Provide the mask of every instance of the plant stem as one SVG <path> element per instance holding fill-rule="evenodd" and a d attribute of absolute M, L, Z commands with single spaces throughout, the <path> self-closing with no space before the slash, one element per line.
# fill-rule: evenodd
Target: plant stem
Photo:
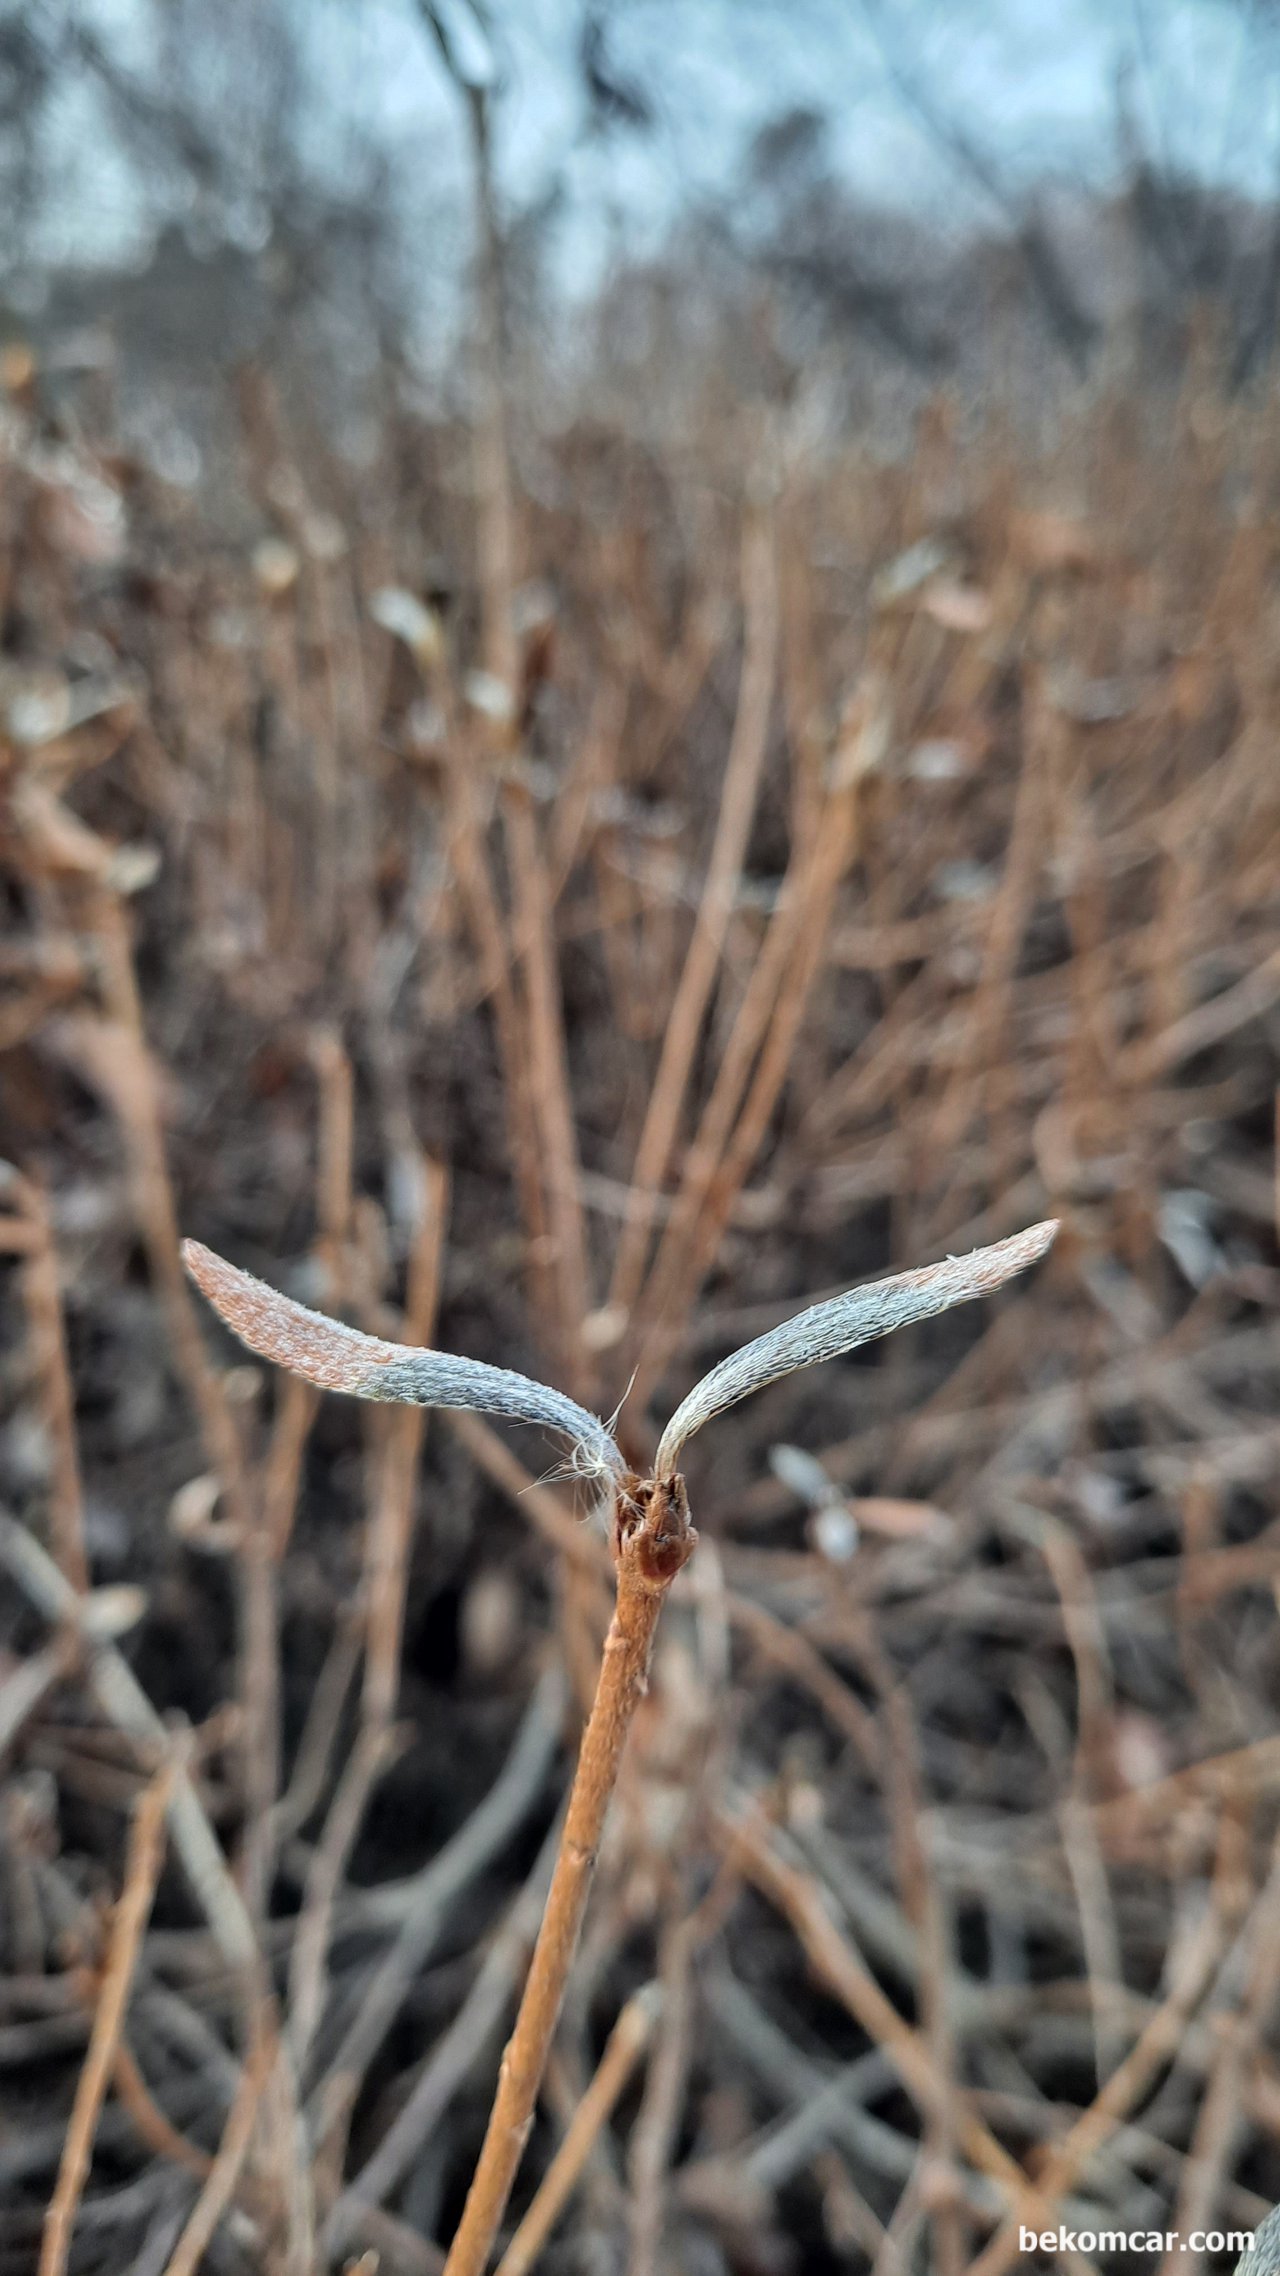
<path fill-rule="evenodd" d="M 591 2150 L 648 2043 L 660 1998 L 660 1987 L 651 1983 L 630 1999 L 616 2021 L 597 2070 L 577 2106 L 569 2126 L 530 2205 L 503 2256 L 494 2276 L 529 2276 L 571 2194 Z"/>
<path fill-rule="evenodd" d="M 503 2055 L 496 2094 L 477 2166 L 443 2276 L 483 2276 L 531 2128 L 538 2093 L 579 1936 L 594 1865 L 629 1726 L 644 1692 L 656 1626 L 665 1592 L 696 1544 L 682 1478 L 626 1482 L 619 1490 L 615 1543 L 617 1595 L 592 1708 L 584 1733 L 553 1877 L 514 2029 Z"/>

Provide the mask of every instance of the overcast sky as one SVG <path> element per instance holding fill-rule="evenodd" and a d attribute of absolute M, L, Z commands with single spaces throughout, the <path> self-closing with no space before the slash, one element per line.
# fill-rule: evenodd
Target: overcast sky
<path fill-rule="evenodd" d="M 490 0 L 503 91 L 496 144 L 503 181 L 514 203 L 527 203 L 559 178 L 566 194 L 561 257 L 587 283 L 616 231 L 633 243 L 657 240 L 684 203 L 724 193 L 757 129 L 789 108 L 806 105 L 829 117 L 829 150 L 848 182 L 874 200 L 931 211 L 945 224 L 983 219 L 981 195 L 958 185 L 955 169 L 902 90 L 909 84 L 945 118 L 962 123 L 1003 179 L 1016 184 L 1049 173 L 1104 183 L 1118 171 L 1118 86 L 1146 143 L 1164 162 L 1265 197 L 1275 188 L 1280 144 L 1280 14 L 1273 0 L 617 0 L 608 10 L 608 57 L 618 73 L 645 91 L 655 115 L 652 133 L 587 136 L 576 56 L 582 0 Z M 463 225 L 465 170 L 458 109 L 412 0 L 284 0 L 295 6 L 306 70 L 307 136 L 318 170 L 338 177 L 357 145 L 377 144 L 396 160 L 408 225 L 426 268 L 448 263 Z M 147 218 L 90 97 L 69 92 L 58 111 L 59 187 L 42 222 L 45 249 L 56 258 L 111 259 L 144 245 Z M 87 0 L 85 12 L 142 79 L 152 64 L 165 0 Z M 209 73 L 218 79 L 217 45 L 251 23 L 254 0 L 207 0 Z M 465 36 L 469 0 L 448 0 Z"/>

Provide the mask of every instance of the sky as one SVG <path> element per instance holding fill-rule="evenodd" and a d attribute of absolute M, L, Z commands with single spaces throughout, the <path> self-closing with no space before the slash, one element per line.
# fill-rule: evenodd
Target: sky
<path fill-rule="evenodd" d="M 493 0 L 498 61 L 507 85 L 500 149 L 513 193 L 531 197 L 568 155 L 571 190 L 583 203 L 612 203 L 639 230 L 662 228 L 687 198 L 715 196 L 731 182 L 752 135 L 787 108 L 807 105 L 831 116 L 830 151 L 849 183 L 877 201 L 937 209 L 955 202 L 955 171 L 902 92 L 907 81 L 948 117 L 968 123 L 1005 177 L 1021 183 L 1050 171 L 1104 182 L 1117 166 L 1117 87 L 1122 74 L 1136 123 L 1164 160 L 1265 196 L 1273 189 L 1280 152 L 1280 44 L 1273 6 L 1234 0 L 619 0 L 608 16 L 609 59 L 653 100 L 658 125 L 650 137 L 617 136 L 595 146 L 582 142 L 574 53 L 580 10 L 575 0 Z M 392 133 L 414 135 L 420 124 L 433 65 L 410 0 L 374 0 L 356 34 L 383 52 L 365 83 Z M 454 15 L 466 21 L 466 0 L 452 0 Z"/>
<path fill-rule="evenodd" d="M 592 284 L 612 245 L 655 246 L 685 205 L 731 196 L 752 136 L 787 109 L 807 106 L 828 116 L 828 154 L 850 186 L 876 203 L 905 207 L 951 229 L 990 221 L 994 204 L 950 159 L 919 109 L 968 133 L 1000 189 L 1049 176 L 1105 184 L 1119 173 L 1118 90 L 1143 142 L 1163 163 L 1265 198 L 1280 177 L 1280 13 L 1275 0 L 614 0 L 608 11 L 608 53 L 613 70 L 643 89 L 656 114 L 652 133 L 589 136 L 575 60 L 582 0 L 488 0 L 493 36 L 488 52 L 467 0 L 445 0 L 460 47 L 501 85 L 496 146 L 501 182 L 514 207 L 533 202 L 558 180 L 563 199 L 559 238 L 565 283 Z M 359 149 L 375 146 L 392 159 L 404 227 L 426 271 L 454 261 L 465 226 L 466 161 L 458 106 L 412 0 L 281 0 L 294 8 L 305 64 L 304 131 L 318 176 L 339 180 Z M 144 256 L 152 222 L 91 98 L 70 88 L 57 113 L 58 188 L 40 222 L 47 254 L 84 262 Z M 81 12 L 134 73 L 147 76 L 166 0 L 82 0 Z M 185 23 L 208 21 L 209 103 L 221 119 L 218 42 L 252 37 L 252 0 L 185 1 Z"/>

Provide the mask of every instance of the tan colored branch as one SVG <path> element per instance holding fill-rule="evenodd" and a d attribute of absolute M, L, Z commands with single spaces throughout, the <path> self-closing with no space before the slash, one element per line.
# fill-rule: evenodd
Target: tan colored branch
<path fill-rule="evenodd" d="M 648 2043 L 657 2006 L 657 1985 L 649 1984 L 631 1998 L 618 2016 L 594 2076 L 579 2102 L 564 2137 L 495 2272 L 495 2276 L 528 2276 L 569 2198 L 593 2146 Z"/>
<path fill-rule="evenodd" d="M 44 2222 L 38 2276 L 65 2276 L 75 2215 L 89 2170 L 94 2133 L 117 2059 L 129 1993 L 164 1854 L 164 1823 L 175 1779 L 176 1764 L 171 1754 L 139 1798 L 133 1819 L 123 1888 L 114 1910 L 103 1979 L 85 2060 L 80 2074 L 55 2188 Z"/>
<path fill-rule="evenodd" d="M 664 1483 L 637 1481 L 621 1494 L 617 1534 L 617 1604 L 605 1646 L 595 1701 L 583 1738 L 557 1862 L 514 2031 L 503 2056 L 498 2087 L 482 2150 L 444 2276 L 482 2276 L 532 2124 L 537 2096 L 576 1949 L 592 1873 L 628 1730 L 644 1690 L 656 1626 L 665 1592 L 696 1544 L 681 1478 Z"/>
<path fill-rule="evenodd" d="M 222 2139 L 200 2194 L 166 2268 L 164 2276 L 193 2276 L 231 2199 L 250 2146 L 254 2123 L 276 2050 L 271 2033 L 261 2032 L 251 2045 L 226 2122 Z"/>

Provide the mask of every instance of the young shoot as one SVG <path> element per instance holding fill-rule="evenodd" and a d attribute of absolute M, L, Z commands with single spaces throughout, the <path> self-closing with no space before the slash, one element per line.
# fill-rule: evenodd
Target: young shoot
<path fill-rule="evenodd" d="M 994 1245 L 861 1288 L 803 1311 L 718 1363 L 681 1402 L 662 1435 L 652 1474 L 641 1479 L 628 1468 L 607 1426 L 561 1392 L 511 1370 L 369 1336 L 288 1299 L 194 1241 L 183 1245 L 187 1270 L 225 1322 L 253 1352 L 322 1387 L 377 1401 L 469 1409 L 536 1424 L 569 1440 L 572 1469 L 603 1484 L 612 1502 L 616 1600 L 591 1712 L 584 1731 L 548 1897 L 510 2042 L 505 2049 L 486 2135 L 443 2276 L 483 2276 L 523 2153 L 579 1936 L 590 1880 L 630 1723 L 644 1691 L 656 1625 L 665 1592 L 697 1544 L 678 1461 L 687 1442 L 705 1423 L 768 1383 L 995 1290 L 1046 1252 L 1058 1227 L 1049 1220 Z"/>
<path fill-rule="evenodd" d="M 192 1240 L 183 1244 L 183 1259 L 192 1278 L 226 1324 L 250 1350 L 318 1386 L 369 1400 L 478 1411 L 539 1425 L 569 1440 L 575 1473 L 620 1482 L 627 1476 L 625 1460 L 605 1424 L 564 1394 L 523 1374 L 467 1358 L 379 1339 L 301 1305 Z M 776 1379 L 845 1354 L 865 1343 L 992 1292 L 1048 1251 L 1058 1224 L 1050 1219 L 995 1244 L 862 1287 L 810 1307 L 726 1357 L 696 1384 L 680 1404 L 661 1435 L 653 1476 L 667 1485 L 675 1478 L 682 1448 L 706 1422 Z"/>

